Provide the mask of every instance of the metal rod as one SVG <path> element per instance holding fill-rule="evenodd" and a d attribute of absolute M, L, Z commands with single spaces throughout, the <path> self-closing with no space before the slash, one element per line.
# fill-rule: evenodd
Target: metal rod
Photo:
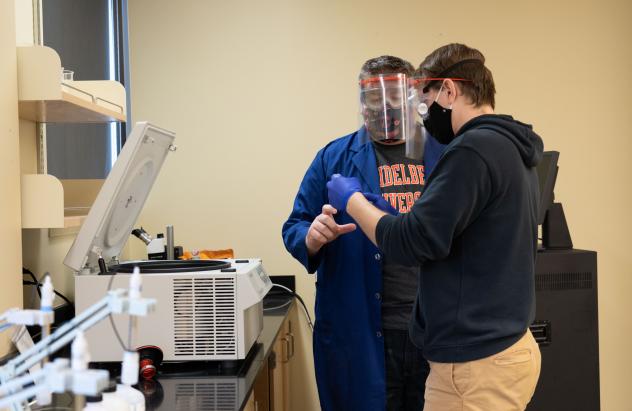
<path fill-rule="evenodd" d="M 89 97 L 92 102 L 95 103 L 96 101 L 96 97 L 92 94 L 86 91 L 74 86 L 69 84 L 70 83 L 62 82 L 61 85 L 68 88 L 72 89 L 81 93 Z"/>
<path fill-rule="evenodd" d="M 42 5 L 41 0 L 32 0 L 33 16 L 33 41 L 34 45 L 42 46 L 44 45 L 43 38 L 43 30 L 42 9 Z"/>
<path fill-rule="evenodd" d="M 51 329 L 50 324 L 46 324 L 41 327 L 41 339 L 43 340 L 47 338 L 51 333 Z M 42 366 L 43 368 L 48 361 L 48 357 L 44 357 L 42 360 Z"/>
<path fill-rule="evenodd" d="M 100 97 L 95 97 L 95 103 L 97 103 L 100 101 L 109 104 L 118 108 L 121 114 L 124 114 L 124 111 L 123 106 L 108 100 L 104 99 Z"/>
<path fill-rule="evenodd" d="M 37 174 L 47 174 L 47 150 L 46 123 L 36 123 L 37 153 Z"/>
<path fill-rule="evenodd" d="M 174 232 L 173 227 L 172 225 L 168 225 L 167 227 L 166 225 L 167 247 L 167 260 L 174 260 Z"/>

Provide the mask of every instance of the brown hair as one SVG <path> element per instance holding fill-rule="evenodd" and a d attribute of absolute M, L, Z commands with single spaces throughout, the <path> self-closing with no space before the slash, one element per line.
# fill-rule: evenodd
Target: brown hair
<path fill-rule="evenodd" d="M 373 58 L 366 61 L 361 68 L 359 78 L 365 78 L 380 74 L 387 74 L 402 73 L 408 76 L 412 75 L 414 72 L 414 68 L 411 63 L 398 57 L 388 55 L 384 55 L 379 57 Z"/>
<path fill-rule="evenodd" d="M 485 56 L 479 51 L 462 44 L 452 43 L 436 49 L 423 60 L 415 74 L 422 78 L 459 78 L 469 80 L 457 82 L 464 95 L 470 98 L 474 105 L 478 107 L 484 104 L 488 104 L 495 108 L 495 85 L 491 71 L 485 65 Z M 441 85 L 441 79 L 424 83 L 425 87 L 438 89 Z"/>

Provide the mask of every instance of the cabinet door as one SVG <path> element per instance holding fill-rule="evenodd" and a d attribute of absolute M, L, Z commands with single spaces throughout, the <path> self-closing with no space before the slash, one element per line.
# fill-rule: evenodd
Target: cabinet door
<path fill-rule="evenodd" d="M 245 406 L 243 411 L 256 411 L 255 404 L 255 395 L 254 390 L 253 390 Z"/>
<path fill-rule="evenodd" d="M 286 332 L 284 336 L 285 357 L 286 361 L 282 364 L 283 372 L 283 401 L 285 405 L 285 411 L 289 411 L 292 410 L 290 394 L 291 390 L 292 363 L 294 362 L 295 346 L 293 327 L 296 323 L 292 318 L 292 313 L 296 311 L 297 307 L 295 303 L 290 311 L 286 320 Z"/>
<path fill-rule="evenodd" d="M 288 364 L 289 372 L 287 387 L 289 410 L 314 411 L 320 411 L 320 406 L 316 386 L 312 348 L 312 335 L 302 308 L 297 302 L 288 315 L 290 329 L 289 334 L 291 353 L 291 357 Z"/>
<path fill-rule="evenodd" d="M 269 367 L 267 362 L 266 362 L 255 379 L 253 393 L 254 393 L 255 411 L 270 411 L 270 388 Z"/>
<path fill-rule="evenodd" d="M 286 394 L 287 389 L 286 385 L 289 378 L 288 368 L 287 365 L 289 360 L 290 346 L 290 340 L 288 337 L 289 327 L 287 318 L 282 325 L 273 347 L 273 351 L 270 357 L 270 377 L 271 411 L 289 411 L 290 409 Z"/>

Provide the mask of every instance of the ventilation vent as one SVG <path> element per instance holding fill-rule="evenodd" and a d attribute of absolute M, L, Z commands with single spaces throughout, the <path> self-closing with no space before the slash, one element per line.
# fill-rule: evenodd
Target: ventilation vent
<path fill-rule="evenodd" d="M 175 400 L 176 399 L 175 411 L 233 411 L 238 409 L 237 398 L 237 388 L 235 383 L 178 383 L 176 386 Z"/>
<path fill-rule="evenodd" d="M 236 355 L 236 320 L 235 297 L 235 278 L 203 278 L 173 279 L 174 328 L 174 344 L 176 356 L 227 356 Z"/>
<path fill-rule="evenodd" d="M 568 272 L 566 273 L 552 273 L 540 274 L 535 276 L 535 283 L 536 291 L 549 290 L 553 291 L 558 290 L 587 289 L 592 289 L 593 287 L 592 272 Z"/>

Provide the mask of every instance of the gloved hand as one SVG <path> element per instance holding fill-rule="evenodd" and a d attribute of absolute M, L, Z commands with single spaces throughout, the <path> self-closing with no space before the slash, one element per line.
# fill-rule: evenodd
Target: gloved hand
<path fill-rule="evenodd" d="M 368 192 L 364 192 L 363 194 L 367 200 L 373 204 L 377 208 L 387 213 L 395 216 L 400 213 L 394 208 L 392 206 L 388 201 L 383 198 L 383 196 Z"/>
<path fill-rule="evenodd" d="M 349 197 L 356 192 L 361 192 L 361 185 L 359 180 L 355 177 L 344 177 L 339 174 L 334 174 L 327 184 L 329 201 L 331 205 L 339 211 L 345 211 Z"/>

